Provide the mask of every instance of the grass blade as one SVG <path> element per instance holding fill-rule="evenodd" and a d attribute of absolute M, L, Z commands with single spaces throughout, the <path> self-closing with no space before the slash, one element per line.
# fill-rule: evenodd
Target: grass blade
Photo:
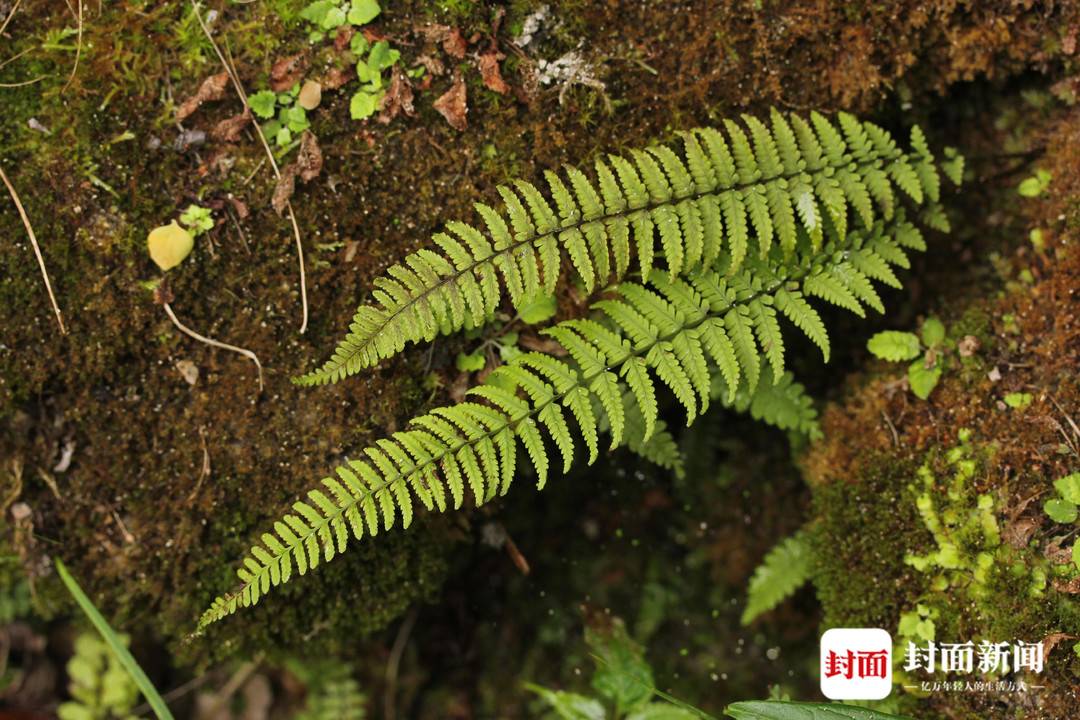
<path fill-rule="evenodd" d="M 84 592 L 59 558 L 54 558 L 53 562 L 61 579 L 75 600 L 135 682 L 155 713 L 159 720 L 173 720 L 173 716 L 157 691 L 129 651 L 123 644 L 112 628 Z"/>

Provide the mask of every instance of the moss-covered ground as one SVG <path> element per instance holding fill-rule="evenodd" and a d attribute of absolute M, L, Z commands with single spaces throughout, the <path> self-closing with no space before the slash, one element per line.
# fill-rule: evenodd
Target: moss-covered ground
<path fill-rule="evenodd" d="M 415 112 L 386 122 L 350 120 L 348 103 L 357 81 L 329 90 L 336 74 L 353 72 L 347 43 L 309 42 L 300 0 L 208 4 L 200 9 L 249 94 L 268 87 L 275 62 L 300 54 L 305 77 L 329 86 L 309 120 L 326 159 L 321 174 L 292 196 L 305 259 L 310 322 L 300 335 L 301 300 L 292 227 L 269 206 L 276 183 L 252 128 L 226 141 L 213 130 L 243 109 L 231 88 L 178 123 L 176 109 L 223 67 L 187 2 L 1 1 L 0 98 L 0 162 L 31 218 L 68 332 L 60 336 L 24 226 L 7 196 L 0 193 L 0 476 L 5 577 L 29 577 L 42 616 L 70 611 L 47 558 L 61 555 L 109 617 L 158 652 L 151 674 L 166 688 L 250 657 L 338 657 L 350 660 L 380 709 L 389 686 L 401 717 L 511 717 L 526 712 L 525 678 L 573 687 L 586 658 L 579 642 L 581 605 L 624 616 L 648 644 L 662 685 L 711 711 L 779 684 L 809 698 L 818 621 L 892 624 L 924 596 L 927 577 L 904 562 L 905 554 L 931 548 L 910 488 L 919 466 L 954 447 L 960 427 L 986 452 L 971 494 L 990 493 L 1006 539 L 1010 523 L 1023 525 L 1024 543 L 1004 543 L 1000 554 L 1025 572 L 994 574 L 988 596 L 961 609 L 946 592 L 939 627 L 1035 635 L 1075 623 L 1074 584 L 1051 569 L 1043 596 L 1021 604 L 1015 587 L 1037 563 L 1060 564 L 1044 548 L 1057 531 L 1040 512 L 1047 481 L 1077 468 L 1077 237 L 1080 226 L 1076 44 L 1080 8 L 1075 3 L 591 2 L 509 2 L 422 0 L 387 2 L 370 31 L 400 50 L 402 65 L 447 68 L 414 80 Z M 235 560 L 265 525 L 337 461 L 455 392 L 460 339 L 443 339 L 332 388 L 300 389 L 288 380 L 325 359 L 375 275 L 453 218 L 471 218 L 474 201 L 492 201 L 498 182 L 672 136 L 676 131 L 771 107 L 856 111 L 894 130 L 920 122 L 935 147 L 954 144 L 970 157 L 967 190 L 953 204 L 953 235 L 935 237 L 904 290 L 885 296 L 891 314 L 867 324 L 836 317 L 834 361 L 826 372 L 791 351 L 801 380 L 830 404 L 824 416 L 827 439 L 799 459 L 803 483 L 781 436 L 723 416 L 709 468 L 678 484 L 622 454 L 600 471 L 569 476 L 538 495 L 522 487 L 505 502 L 471 515 L 431 518 L 362 546 L 200 637 L 190 637 L 198 613 L 232 581 Z M 941 315 L 954 338 L 976 336 L 980 349 L 948 371 L 928 403 L 904 390 L 901 371 L 866 361 L 865 338 L 878 328 L 913 329 L 929 311 Z M 815 581 L 821 610 L 808 590 L 746 631 L 736 625 L 746 580 L 769 546 L 813 517 L 824 563 Z M 145 252 L 146 234 L 194 203 L 212 209 L 215 225 L 168 277 L 174 311 L 191 329 L 256 352 L 266 370 L 261 393 L 249 361 L 179 334 L 148 287 L 162 276 Z M 1069 640 L 1051 653 L 1054 702 L 1039 708 L 983 706 L 950 696 L 918 701 L 927 717 L 1074 717 L 1077 662 Z M 580 51 L 593 84 L 538 84 L 539 62 Z M 467 130 L 452 128 L 434 106 L 459 70 L 467 88 Z M 481 542 L 493 523 L 507 530 L 533 571 L 524 577 L 506 553 Z M 508 94 L 486 88 L 476 57 L 497 48 Z M 1014 188 L 1038 164 L 1054 176 L 1044 197 L 1026 201 Z M 463 58 L 432 37 L 431 25 L 461 29 Z M 1010 391 L 1033 394 L 1023 411 L 999 405 Z M 530 44 L 516 39 L 530 16 L 545 18 Z M 394 681 L 386 681 L 396 641 L 405 642 Z M 559 310 L 572 314 L 582 299 L 567 293 Z"/>

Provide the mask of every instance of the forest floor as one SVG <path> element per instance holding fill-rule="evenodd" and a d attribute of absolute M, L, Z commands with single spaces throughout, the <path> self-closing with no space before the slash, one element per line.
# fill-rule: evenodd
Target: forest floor
<path fill-rule="evenodd" d="M 1076 293 L 1080 192 L 1076 3 L 1021 3 L 637 2 L 414 0 L 390 3 L 368 24 L 321 30 L 304 17 L 304 0 L 205 4 L 0 1 L 0 165 L 27 211 L 63 321 L 61 334 L 25 224 L 6 194 L 0 192 L 0 550 L 0 581 L 31 592 L 36 612 L 17 682 L 0 672 L 0 702 L 42 713 L 64 695 L 61 670 L 73 638 L 72 609 L 48 558 L 61 556 L 115 625 L 129 632 L 152 677 L 165 690 L 199 679 L 178 702 L 193 717 L 200 697 L 268 683 L 278 718 L 305 693 L 289 662 L 334 658 L 348 666 L 385 717 L 516 717 L 536 711 L 521 681 L 580 688 L 589 661 L 581 627 L 597 609 L 624 617 L 655 662 L 658 686 L 715 713 L 732 700 L 766 696 L 771 685 L 810 698 L 818 622 L 858 616 L 850 596 L 824 573 L 817 581 L 824 611 L 809 589 L 748 629 L 738 625 L 747 579 L 770 547 L 814 517 L 828 533 L 860 532 L 835 516 L 837 506 L 859 507 L 842 483 L 901 493 L 909 478 L 881 485 L 871 468 L 894 459 L 916 466 L 965 426 L 984 439 L 1011 438 L 986 466 L 1001 517 L 1023 525 L 1023 543 L 1047 544 L 1054 532 L 1035 512 L 1045 481 L 1075 469 L 1080 402 Z M 458 394 L 469 378 L 454 362 L 475 340 L 448 337 L 334 386 L 304 389 L 289 381 L 326 359 L 375 277 L 453 219 L 473 219 L 475 201 L 495 202 L 498 183 L 673 137 L 677 131 L 771 108 L 854 112 L 898 132 L 919 123 L 935 148 L 953 144 L 969 157 L 964 193 L 948 199 L 954 233 L 934 236 L 903 290 L 884 295 L 890 315 L 862 323 L 837 317 L 833 363 L 794 362 L 800 378 L 823 403 L 826 440 L 795 458 L 783 434 L 725 414 L 683 481 L 630 455 L 466 515 L 435 516 L 354 550 L 202 636 L 191 636 L 200 611 L 233 580 L 234 563 L 265 524 L 347 454 Z M 942 314 L 955 337 L 978 336 L 984 349 L 920 405 L 900 384 L 903 372 L 869 361 L 864 342 L 877 329 L 915 329 L 929 313 Z M 283 109 L 295 107 L 294 89 L 318 81 L 322 98 L 288 134 L 261 140 L 228 77 L 233 71 L 249 98 L 270 89 Z M 192 255 L 164 276 L 146 253 L 146 235 L 194 205 L 211 211 Z M 390 98 L 367 119 L 355 119 L 356 62 L 380 41 L 401 55 L 382 75 Z M 1024 717 L 1067 717 L 1076 704 L 1072 642 L 1060 643 L 1054 702 Z M 202 344 L 177 329 L 160 302 L 164 297 L 184 326 L 258 355 L 262 381 L 247 358 Z M 1031 612 L 1075 623 L 1075 588 L 1062 585 Z M 940 697 L 919 705 L 928 717 L 983 717 L 988 708 Z M 1053 175 L 1047 192 L 1030 201 L 1015 191 L 1039 167 Z M 1034 394 L 1025 421 L 1002 412 L 997 402 L 1011 392 Z M 869 551 L 835 555 L 867 577 L 882 571 Z M 569 289 L 558 297 L 559 319 L 581 313 L 586 299 Z M 880 526 L 881 539 L 926 535 L 912 511 L 901 534 Z M 891 621 L 920 596 L 912 591 L 880 607 Z M 483 541 L 507 533 L 521 558 Z M 320 160 L 302 159 L 301 136 L 314 139 Z M 862 518 L 887 512 L 888 503 L 867 503 Z"/>

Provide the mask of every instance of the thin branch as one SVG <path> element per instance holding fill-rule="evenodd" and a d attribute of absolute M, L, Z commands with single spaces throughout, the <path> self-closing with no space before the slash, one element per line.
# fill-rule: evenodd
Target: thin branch
<path fill-rule="evenodd" d="M 83 20 L 83 0 L 78 0 L 77 9 L 77 39 L 76 54 L 74 64 L 68 79 L 61 91 L 61 95 L 66 91 L 73 81 L 77 73 L 80 61 L 83 42 L 83 31 L 84 27 Z"/>
<path fill-rule="evenodd" d="M 43 80 L 48 76 L 40 76 L 31 80 L 15 83 L 0 83 L 0 88 L 16 88 L 31 85 Z"/>
<path fill-rule="evenodd" d="M 1 25 L 0 23 L 0 34 L 2 34 L 9 24 L 14 16 L 20 5 L 21 0 L 16 0 L 12 8 L 7 17 Z"/>
<path fill-rule="evenodd" d="M 167 314 L 175 326 L 182 332 L 199 341 L 209 345 L 234 352 L 242 355 L 253 361 L 257 368 L 258 374 L 258 382 L 260 393 L 263 389 L 262 366 L 254 352 L 204 336 L 192 330 L 181 323 L 174 313 L 168 302 L 161 303 Z"/>
<path fill-rule="evenodd" d="M 49 298 L 56 316 L 61 334 L 66 336 L 67 332 L 64 325 L 61 311 L 57 303 L 39 246 L 32 226 L 18 195 L 1 166 L 0 168 L 0 177 L 10 194 L 16 206 L 30 240 L 42 274 Z"/>
<path fill-rule="evenodd" d="M 213 48 L 230 79 L 239 97 L 245 108 L 250 110 L 250 103 L 236 72 L 234 63 L 229 62 L 214 39 L 208 27 L 205 23 L 201 15 L 199 2 L 192 1 L 193 11 L 202 30 Z M 292 227 L 296 245 L 298 259 L 302 308 L 302 321 L 299 333 L 304 334 L 307 328 L 309 316 L 306 285 L 306 275 L 301 236 L 293 208 L 290 200 L 285 203 Z M 272 151 L 257 121 L 253 125 L 272 167 L 276 179 L 281 179 L 281 173 Z"/>
<path fill-rule="evenodd" d="M 0 69 L 20 58 L 35 49 L 34 47 L 28 47 L 22 51 L 2 62 L 0 62 Z"/>

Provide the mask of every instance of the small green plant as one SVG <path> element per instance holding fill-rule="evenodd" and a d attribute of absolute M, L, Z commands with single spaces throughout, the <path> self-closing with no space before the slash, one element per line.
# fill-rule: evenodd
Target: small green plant
<path fill-rule="evenodd" d="M 597 664 L 591 682 L 595 697 L 526 683 L 525 687 L 541 697 L 556 717 L 566 720 L 646 720 L 663 718 L 669 720 L 693 720 L 707 716 L 687 706 L 675 705 L 670 701 L 658 699 L 651 668 L 644 658 L 644 649 L 630 638 L 622 621 L 617 618 L 603 618 L 586 628 L 585 639 Z"/>
<path fill-rule="evenodd" d="M 211 210 L 194 204 L 192 204 L 185 209 L 180 216 L 180 223 L 186 227 L 194 238 L 214 228 L 215 223 Z"/>
<path fill-rule="evenodd" d="M 127 642 L 117 634 L 87 596 L 59 558 L 53 558 L 54 564 L 61 580 L 80 608 L 98 632 L 110 652 L 110 657 L 124 670 L 144 696 L 159 720 L 173 720 L 173 716 L 162 698 L 127 648 Z M 63 720 L 81 720 L 85 718 L 95 719 L 95 715 L 74 715 Z"/>
<path fill-rule="evenodd" d="M 126 670 L 104 642 L 94 635 L 83 632 L 75 641 L 75 652 L 66 667 L 70 682 L 68 687 L 72 700 L 61 704 L 56 711 L 59 720 L 134 720 L 133 710 L 139 699 L 138 688 Z M 122 635 L 118 638 L 126 646 L 129 638 Z"/>
<path fill-rule="evenodd" d="M 350 116 L 356 120 L 365 119 L 372 116 L 377 111 L 386 92 L 383 73 L 397 63 L 401 53 L 396 49 L 392 49 L 387 41 L 381 40 L 375 43 L 368 49 L 367 42 L 361 34 L 353 36 L 352 51 L 360 57 L 367 50 L 367 57 L 358 59 L 356 67 L 358 77 L 361 83 L 360 89 L 355 92 L 350 101 Z"/>
<path fill-rule="evenodd" d="M 316 0 L 301 10 L 300 17 L 309 22 L 313 27 L 309 34 L 309 40 L 314 43 L 322 41 L 328 32 L 334 31 L 343 26 L 348 25 L 359 27 L 368 24 L 382 12 L 378 0 Z"/>
<path fill-rule="evenodd" d="M 925 526 L 933 536 L 936 549 L 926 554 L 907 553 L 905 562 L 921 572 L 937 574 L 930 585 L 937 588 L 964 587 L 971 597 L 978 598 L 985 594 L 990 573 L 995 563 L 995 551 L 1002 543 L 994 507 L 994 498 L 988 494 L 974 495 L 972 485 L 978 465 L 970 439 L 970 431 L 964 429 L 959 432 L 960 443 L 946 453 L 946 461 L 953 474 L 947 486 L 935 475 L 929 460 L 920 467 L 917 473 L 919 482 L 912 485 L 917 509 Z M 1033 596 L 1040 595 L 1047 581 L 1044 572 L 1032 582 L 1031 591 Z"/>
<path fill-rule="evenodd" d="M 295 720 L 364 720 L 367 716 L 366 709 L 367 699 L 361 690 L 359 683 L 352 675 L 353 669 L 349 664 L 334 660 L 293 660 L 288 663 L 289 669 L 303 682 L 306 689 L 305 707 L 297 714 Z"/>
<path fill-rule="evenodd" d="M 296 83 L 287 92 L 275 93 L 270 90 L 263 90 L 249 96 L 249 105 L 256 116 L 266 121 L 262 126 L 262 133 L 273 140 L 279 148 L 290 148 L 299 141 L 297 137 L 310 127 L 307 110 L 299 104 L 300 83 Z"/>
<path fill-rule="evenodd" d="M 945 327 L 939 319 L 932 317 L 925 319 L 919 336 L 909 332 L 885 331 L 876 334 L 868 341 L 867 348 L 875 357 L 892 362 L 902 362 L 914 360 L 908 367 L 908 380 L 911 390 L 918 398 L 926 400 L 938 383 L 947 365 L 947 357 L 950 347 L 946 337 Z"/>
<path fill-rule="evenodd" d="M 1069 524 L 1076 522 L 1078 515 L 1078 506 L 1080 506 L 1080 471 L 1060 478 L 1054 482 L 1054 487 L 1057 492 L 1056 496 L 1045 501 L 1043 507 L 1044 511 L 1054 522 Z M 1075 544 L 1072 555 L 1075 562 L 1079 553 Z"/>
<path fill-rule="evenodd" d="M 725 709 L 725 714 L 736 720 L 910 720 L 904 717 L 867 709 L 862 707 L 845 705 L 834 703 L 806 703 L 782 701 L 745 701 L 732 704 Z"/>
<path fill-rule="evenodd" d="M 1052 177 L 1051 173 L 1043 169 L 1037 169 L 1034 175 L 1024 179 L 1019 185 L 1017 190 L 1020 195 L 1027 198 L 1033 198 L 1041 196 L 1049 187 Z"/>

